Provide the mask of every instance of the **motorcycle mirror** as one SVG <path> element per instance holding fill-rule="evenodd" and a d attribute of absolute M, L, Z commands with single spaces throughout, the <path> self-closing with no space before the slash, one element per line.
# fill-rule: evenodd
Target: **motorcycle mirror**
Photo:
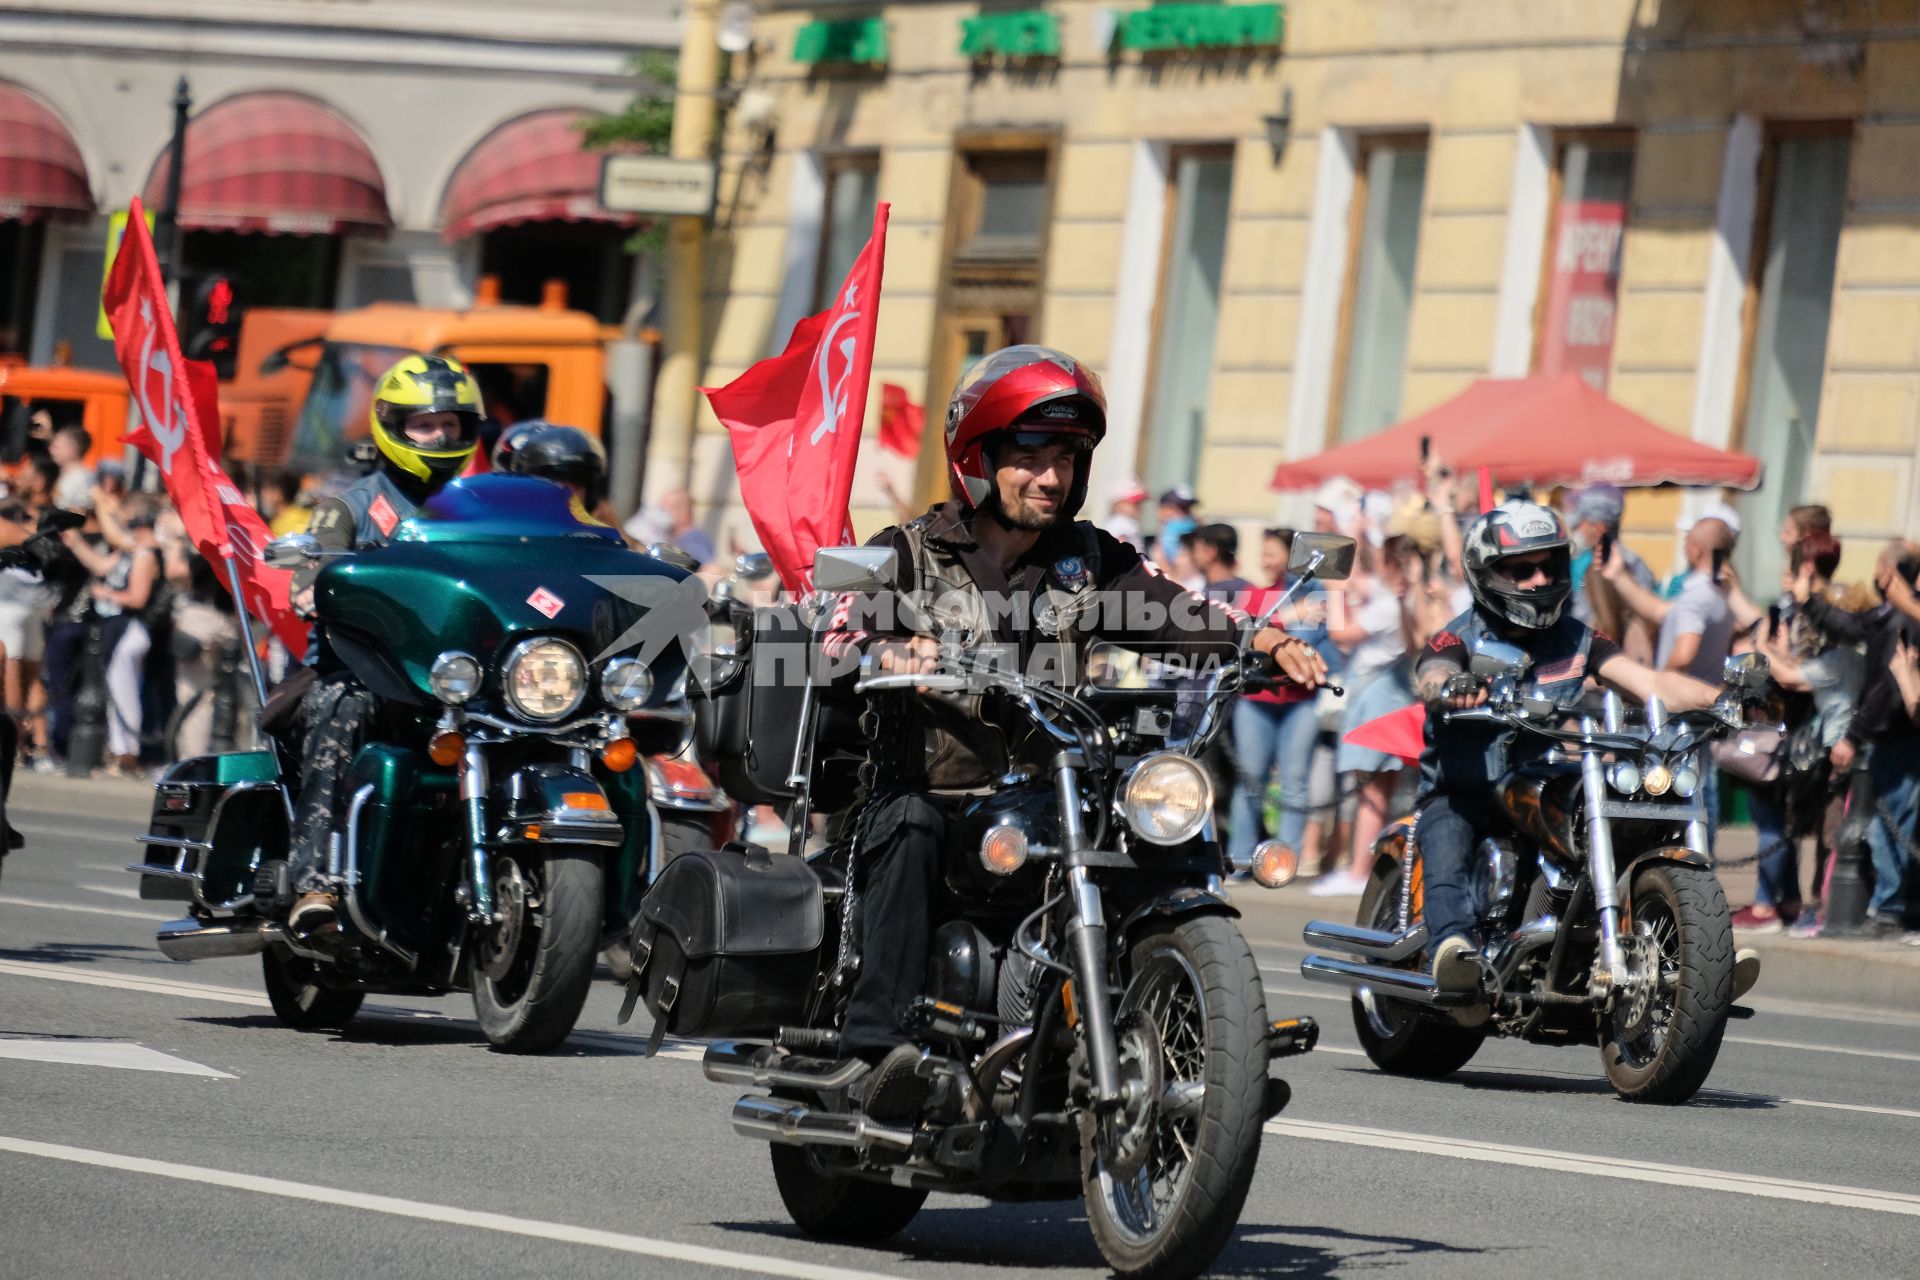
<path fill-rule="evenodd" d="M 1509 676 L 1517 677 L 1525 673 L 1531 666 L 1531 657 L 1517 645 L 1481 636 L 1472 642 L 1469 669 L 1473 674 L 1486 678 Z"/>
<path fill-rule="evenodd" d="M 1764 688 L 1770 677 L 1770 666 L 1768 658 L 1763 654 L 1751 652 L 1726 658 L 1723 670 L 1723 682 L 1730 687 L 1754 690 Z"/>
<path fill-rule="evenodd" d="M 282 536 L 271 541 L 264 550 L 263 558 L 267 566 L 284 569 L 297 569 L 312 561 L 320 558 L 323 550 L 317 538 L 305 533 L 295 533 Z"/>
<path fill-rule="evenodd" d="M 759 581 L 773 575 L 774 567 L 770 555 L 764 552 L 744 553 L 738 556 L 735 563 L 735 574 L 750 581 Z"/>
<path fill-rule="evenodd" d="M 690 573 L 696 572 L 700 566 L 699 562 L 692 556 L 674 544 L 663 542 L 655 542 L 647 548 L 647 555 Z"/>
<path fill-rule="evenodd" d="M 1351 575 L 1356 547 L 1355 539 L 1340 535 L 1302 532 L 1295 534 L 1291 546 L 1287 569 L 1290 575 L 1299 576 L 1310 571 L 1316 579 L 1332 581 L 1344 580 Z"/>
<path fill-rule="evenodd" d="M 897 558 L 893 548 L 873 547 L 833 547 L 819 549 L 814 556 L 814 586 L 816 590 L 833 593 L 870 593 L 891 589 L 897 579 Z"/>

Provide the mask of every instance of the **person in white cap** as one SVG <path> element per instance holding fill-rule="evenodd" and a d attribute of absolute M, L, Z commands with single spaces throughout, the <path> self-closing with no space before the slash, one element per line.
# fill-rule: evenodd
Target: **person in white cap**
<path fill-rule="evenodd" d="M 1109 513 L 1105 525 L 1108 532 L 1118 540 L 1140 551 L 1145 551 L 1145 542 L 1139 518 L 1141 508 L 1148 495 L 1145 485 L 1136 476 L 1128 476 L 1117 483 L 1112 492 Z"/>

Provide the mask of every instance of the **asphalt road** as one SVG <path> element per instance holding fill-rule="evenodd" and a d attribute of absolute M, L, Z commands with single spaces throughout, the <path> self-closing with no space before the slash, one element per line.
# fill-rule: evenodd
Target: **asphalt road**
<path fill-rule="evenodd" d="M 616 1028 L 617 989 L 602 983 L 564 1051 L 535 1060 L 490 1053 L 465 1000 L 374 999 L 343 1038 L 282 1030 L 270 1015 L 253 959 L 171 964 L 152 948 L 152 925 L 172 904 L 142 903 L 122 866 L 135 856 L 136 794 L 47 788 L 23 778 L 13 815 L 31 841 L 0 878 L 0 1277 L 403 1277 L 467 1280 L 498 1276 L 1082 1277 L 1106 1274 L 1076 1204 L 1000 1205 L 937 1195 L 901 1237 L 874 1249 L 820 1245 L 797 1236 L 781 1209 L 761 1146 L 732 1136 L 726 1117 L 735 1092 L 703 1080 L 691 1045 L 647 1062 L 637 1032 Z M 1913 1276 L 1920 1267 L 1920 1017 L 1758 998 L 1759 1018 L 1735 1025 L 1708 1092 L 1686 1109 L 1648 1109 L 1617 1102 L 1600 1077 L 1596 1052 L 1494 1044 L 1448 1083 L 1386 1079 L 1359 1055 L 1342 996 L 1299 980 L 1297 939 L 1263 935 L 1268 912 L 1248 918 L 1274 1015 L 1302 1011 L 1322 1019 L 1323 1048 L 1284 1065 L 1296 1100 L 1270 1128 L 1243 1223 L 1214 1273 L 1229 1276 Z"/>

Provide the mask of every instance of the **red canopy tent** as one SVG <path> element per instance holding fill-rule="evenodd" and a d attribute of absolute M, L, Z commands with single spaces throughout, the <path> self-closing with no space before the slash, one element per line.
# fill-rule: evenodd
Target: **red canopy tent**
<path fill-rule="evenodd" d="M 1331 478 L 1345 476 L 1372 490 L 1419 479 L 1421 437 L 1428 437 L 1433 450 L 1459 473 L 1487 467 L 1498 484 L 1650 486 L 1665 483 L 1754 489 L 1760 482 L 1761 464 L 1756 458 L 1707 446 L 1667 430 L 1594 389 L 1574 373 L 1513 379 L 1480 379 L 1449 401 L 1374 435 L 1277 468 L 1272 488 L 1283 490 L 1312 488 Z"/>

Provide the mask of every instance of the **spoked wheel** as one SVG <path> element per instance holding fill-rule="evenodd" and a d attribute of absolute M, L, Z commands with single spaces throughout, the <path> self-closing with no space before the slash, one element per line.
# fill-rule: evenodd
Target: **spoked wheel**
<path fill-rule="evenodd" d="M 272 1009 L 283 1024 L 293 1029 L 336 1031 L 343 1029 L 354 1017 L 364 1001 L 364 993 L 356 990 L 337 990 L 319 984 L 317 967 L 311 962 L 271 947 L 262 953 L 264 983 Z"/>
<path fill-rule="evenodd" d="M 1729 911 L 1721 885 L 1709 869 L 1659 862 L 1641 869 L 1636 879 L 1629 927 L 1623 938 L 1630 980 L 1617 997 L 1601 1050 L 1607 1077 L 1623 1100 L 1671 1104 L 1689 1100 L 1709 1076 L 1721 1044 L 1732 999 L 1733 946 Z"/>
<path fill-rule="evenodd" d="M 1352 1018 L 1362 1047 L 1376 1067 L 1391 1074 L 1430 1079 L 1443 1078 L 1467 1064 L 1487 1038 L 1484 1029 L 1464 1027 L 1424 1017 L 1404 1003 L 1369 992 L 1352 998 Z M 1385 931 L 1397 930 L 1402 864 L 1389 858 L 1376 868 L 1362 897 L 1357 924 Z M 1410 967 L 1422 962 L 1415 958 Z"/>
<path fill-rule="evenodd" d="M 570 1032 L 584 1004 L 591 981 L 601 913 L 601 869 L 596 858 L 587 852 L 556 847 L 523 864 L 505 855 L 494 857 L 492 891 L 497 922 L 472 936 L 471 980 L 476 1017 L 491 1044 L 508 1053 L 540 1053 L 559 1044 Z"/>
<path fill-rule="evenodd" d="M 1127 1101 L 1099 1126 L 1083 1121 L 1082 1172 L 1090 1225 L 1102 1254 L 1120 1277 L 1154 1279 L 1193 1276 L 1213 1261 L 1237 1223 L 1258 1159 L 1266 1082 L 1266 1016 L 1263 990 L 1251 950 L 1229 919 L 1205 916 L 1184 919 L 1144 937 L 1132 951 L 1129 981 L 1115 1022 Z"/>

